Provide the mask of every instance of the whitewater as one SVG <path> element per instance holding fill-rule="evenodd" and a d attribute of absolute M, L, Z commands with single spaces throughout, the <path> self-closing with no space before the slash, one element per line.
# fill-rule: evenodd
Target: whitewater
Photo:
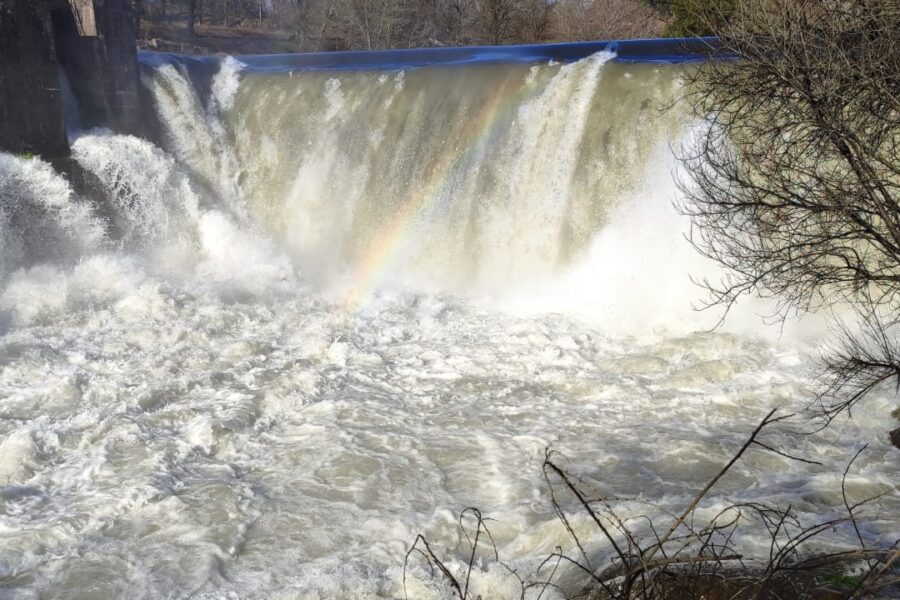
<path fill-rule="evenodd" d="M 421 532 L 454 570 L 464 569 L 468 547 L 455 519 L 469 505 L 488 515 L 500 558 L 526 576 L 569 537 L 553 511 L 540 468 L 547 447 L 568 456 L 567 466 L 612 500 L 621 514 L 664 518 L 684 506 L 773 407 L 801 411 L 812 396 L 813 363 L 827 333 L 815 317 L 781 326 L 765 324 L 766 305 L 747 300 L 715 331 L 719 314 L 693 310 L 704 294 L 689 278 L 718 275 L 683 239 L 690 225 L 675 212 L 674 149 L 697 128 L 680 99 L 685 65 L 619 62 L 610 51 L 571 62 L 499 62 L 358 70 L 302 69 L 240 60 L 144 55 L 143 75 L 162 133 L 160 144 L 99 130 L 71 132 L 74 159 L 96 182 L 103 200 L 77 194 L 64 175 L 39 158 L 0 157 L 0 598 L 403 598 L 403 558 Z M 821 467 L 754 450 L 716 487 L 700 512 L 710 516 L 730 502 L 790 503 L 807 519 L 840 513 L 842 468 L 861 444 L 869 445 L 847 478 L 848 493 L 857 499 L 883 492 L 862 531 L 874 543 L 900 531 L 900 460 L 884 434 L 894 394 L 884 389 L 853 416 L 808 437 L 791 425 L 768 432 L 766 443 L 822 462 Z M 471 589 L 485 598 L 518 598 L 516 582 L 491 561 L 478 561 Z M 417 565 L 406 578 L 409 598 L 450 598 L 453 592 Z M 765 541 L 747 530 L 738 543 L 748 554 L 768 552 Z M 831 543 L 854 543 L 853 531 L 837 531 Z M 591 552 L 608 553 L 602 539 L 594 539 Z M 572 517 L 577 528 L 591 527 L 584 515 Z"/>

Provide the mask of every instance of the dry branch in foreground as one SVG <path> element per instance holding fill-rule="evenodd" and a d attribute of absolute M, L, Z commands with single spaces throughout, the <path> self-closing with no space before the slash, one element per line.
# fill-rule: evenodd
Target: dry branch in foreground
<path fill-rule="evenodd" d="M 770 412 L 724 466 L 663 529 L 647 517 L 621 518 L 610 499 L 589 496 L 580 480 L 562 467 L 557 455 L 548 450 L 542 467 L 554 510 L 571 539 L 576 553 L 572 557 L 561 548 L 545 559 L 537 570 L 526 578 L 500 562 L 486 521 L 478 509 L 468 508 L 460 516 L 460 526 L 470 544 L 466 570 L 459 573 L 442 561 L 424 536 L 418 535 L 404 561 L 404 589 L 408 570 L 417 558 L 429 567 L 429 575 L 445 582 L 459 600 L 473 600 L 470 583 L 479 555 L 504 568 L 518 585 L 521 598 L 542 598 L 550 588 L 565 592 L 560 575 L 575 573 L 588 583 L 571 597 L 595 600 L 704 600 L 850 599 L 875 598 L 889 590 L 900 593 L 900 540 L 866 540 L 859 523 L 864 508 L 882 496 L 852 502 L 846 490 L 846 477 L 864 448 L 853 456 L 843 473 L 841 488 L 845 514 L 805 524 L 791 506 L 780 507 L 759 503 L 734 504 L 720 511 L 715 517 L 698 524 L 697 509 L 715 486 L 750 449 L 756 448 L 806 462 L 770 447 L 760 439 L 764 430 L 793 416 Z M 749 528 L 768 541 L 768 556 L 744 556 L 738 551 L 734 536 L 739 528 Z M 816 551 L 835 531 L 855 531 L 856 546 Z M 587 539 L 576 534 L 572 519 L 579 513 L 594 525 L 597 538 Z M 589 550 L 599 538 L 613 556 L 602 559 Z M 474 523 L 466 529 L 465 518 Z"/>

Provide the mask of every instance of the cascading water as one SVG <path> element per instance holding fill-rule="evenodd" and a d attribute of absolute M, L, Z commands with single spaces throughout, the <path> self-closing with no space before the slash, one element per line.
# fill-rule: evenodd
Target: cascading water
<path fill-rule="evenodd" d="M 108 202 L 101 208 L 74 194 L 66 180 L 41 160 L 0 156 L 0 591 L 15 597 L 402 598 L 402 555 L 419 531 L 458 569 L 465 562 L 465 545 L 454 516 L 471 505 L 497 520 L 492 529 L 501 557 L 525 574 L 569 538 L 551 509 L 539 468 L 545 447 L 554 446 L 619 505 L 620 514 L 662 515 L 684 504 L 772 406 L 801 407 L 809 395 L 809 338 L 751 334 L 741 317 L 715 333 L 704 332 L 714 319 L 690 310 L 699 293 L 687 276 L 709 270 L 681 237 L 686 224 L 672 210 L 671 148 L 691 127 L 677 101 L 683 66 L 618 63 L 608 52 L 567 64 L 482 63 L 364 71 L 293 70 L 223 59 L 205 84 L 191 61 L 172 56 L 148 59 L 144 75 L 163 127 L 164 147 L 102 131 L 80 133 L 73 143 L 74 159 L 98 180 Z M 881 437 L 889 397 L 883 396 L 846 425 L 798 440 L 784 432 L 770 441 L 823 459 L 823 467 L 800 466 L 775 455 L 751 454 L 719 487 L 702 511 L 714 514 L 726 501 L 790 501 L 806 515 L 842 506 L 838 472 L 861 440 L 871 444 L 847 486 L 854 495 L 897 489 L 897 456 Z M 471 587 L 485 598 L 514 597 L 503 569 L 479 567 Z M 881 498 L 881 518 L 867 524 L 869 537 L 897 531 L 897 493 Z M 415 570 L 407 582 L 410 598 L 452 596 Z M 741 543 L 750 553 L 764 551 L 749 534 Z"/>

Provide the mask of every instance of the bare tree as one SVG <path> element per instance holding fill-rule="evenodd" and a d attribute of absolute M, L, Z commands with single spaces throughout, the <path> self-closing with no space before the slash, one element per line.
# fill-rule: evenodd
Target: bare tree
<path fill-rule="evenodd" d="M 290 33 L 291 38 L 297 42 L 303 43 L 308 41 L 308 36 L 309 2 L 305 0 L 285 0 L 276 7 L 276 13 L 280 27 Z"/>
<path fill-rule="evenodd" d="M 433 16 L 435 35 L 438 39 L 445 40 L 447 44 L 454 45 L 465 43 L 470 35 L 473 8 L 471 0 L 438 0 Z"/>
<path fill-rule="evenodd" d="M 829 377 L 819 405 L 828 419 L 853 405 L 876 385 L 900 374 L 895 328 L 900 318 L 900 39 L 900 0 L 812 1 L 740 0 L 724 15 L 719 7 L 698 1 L 694 16 L 718 32 L 724 52 L 741 60 L 707 62 L 691 77 L 694 105 L 707 125 L 682 155 L 688 176 L 682 183 L 685 198 L 679 208 L 693 219 L 692 242 L 702 253 L 728 269 L 722 281 L 705 281 L 710 305 L 730 308 L 738 298 L 749 293 L 776 300 L 778 317 L 844 303 L 856 308 L 863 328 L 844 327 L 838 349 L 823 361 Z"/>
<path fill-rule="evenodd" d="M 520 8 L 520 15 L 517 40 L 527 43 L 537 43 L 546 41 L 550 37 L 554 5 L 544 0 L 522 0 Z"/>
<path fill-rule="evenodd" d="M 518 6 L 515 0 L 481 0 L 482 25 L 484 30 L 484 39 L 494 46 L 508 41 L 518 14 Z"/>
<path fill-rule="evenodd" d="M 195 26 L 197 11 L 197 0 L 187 0 L 187 17 L 186 21 L 187 25 L 187 29 L 189 36 L 194 37 L 195 35 Z"/>
<path fill-rule="evenodd" d="M 583 41 L 605 39 L 624 39 L 659 34 L 663 28 L 663 23 L 656 12 L 645 3 L 638 0 L 559 0 L 555 5 L 554 13 L 556 30 L 554 35 L 558 39 L 577 41 Z"/>
<path fill-rule="evenodd" d="M 398 30 L 402 28 L 403 4 L 389 0 L 341 0 L 335 3 L 328 29 L 331 38 L 339 42 L 344 49 L 359 49 L 374 50 L 392 47 L 398 37 Z"/>

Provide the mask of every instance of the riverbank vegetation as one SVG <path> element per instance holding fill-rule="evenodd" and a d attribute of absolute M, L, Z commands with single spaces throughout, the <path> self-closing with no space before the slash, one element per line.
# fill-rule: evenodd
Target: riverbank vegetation
<path fill-rule="evenodd" d="M 668 22 L 677 23 L 679 31 L 690 25 L 675 6 L 675 16 L 667 0 L 559 0 L 552 2 L 541 0 L 143 0 L 140 5 L 142 16 L 142 43 L 151 49 L 212 53 L 241 53 L 302 51 L 364 50 L 437 46 L 491 45 L 654 37 L 664 34 Z"/>

